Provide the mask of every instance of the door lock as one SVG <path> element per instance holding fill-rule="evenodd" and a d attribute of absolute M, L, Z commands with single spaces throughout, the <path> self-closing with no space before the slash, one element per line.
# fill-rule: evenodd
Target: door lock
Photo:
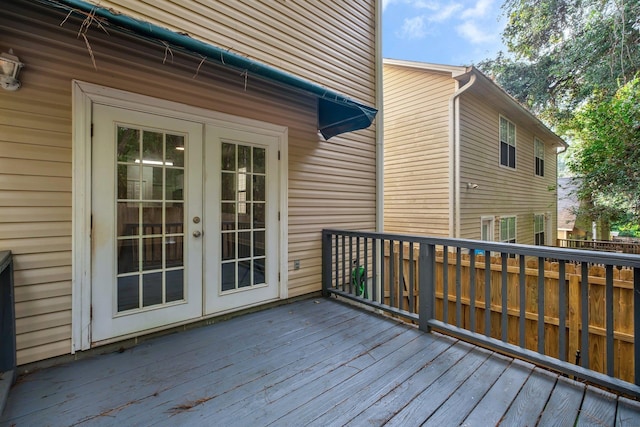
<path fill-rule="evenodd" d="M 201 231 L 197 230 L 193 232 L 193 236 L 197 238 L 201 236 L 202 235 Z"/>
<path fill-rule="evenodd" d="M 198 224 L 200 221 L 200 217 L 196 216 L 193 219 L 193 223 Z"/>

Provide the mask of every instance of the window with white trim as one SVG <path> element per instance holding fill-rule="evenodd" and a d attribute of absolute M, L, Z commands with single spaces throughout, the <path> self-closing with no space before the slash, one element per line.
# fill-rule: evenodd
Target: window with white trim
<path fill-rule="evenodd" d="M 536 137 L 534 139 L 534 145 L 535 167 L 535 175 L 542 177 L 544 176 L 544 170 L 545 148 L 544 143 Z"/>
<path fill-rule="evenodd" d="M 516 216 L 511 216 L 507 217 L 500 217 L 500 241 L 506 243 L 516 243 Z"/>
<path fill-rule="evenodd" d="M 545 245 L 545 229 L 546 231 L 545 222 L 545 214 L 534 214 L 534 241 L 535 245 Z"/>
<path fill-rule="evenodd" d="M 501 165 L 515 169 L 516 165 L 516 129 L 515 124 L 500 115 L 500 127 L 499 131 L 500 141 L 500 163 Z"/>

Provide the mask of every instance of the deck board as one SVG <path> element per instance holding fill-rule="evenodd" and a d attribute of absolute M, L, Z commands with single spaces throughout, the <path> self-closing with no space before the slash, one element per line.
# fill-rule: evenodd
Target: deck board
<path fill-rule="evenodd" d="M 532 365 L 435 333 L 425 334 L 410 325 L 328 299 L 313 299 L 280 306 L 181 332 L 149 339 L 127 350 L 97 356 L 34 372 L 20 378 L 11 391 L 0 425 L 31 426 L 189 425 L 254 426 L 308 425 L 312 426 L 449 425 L 640 425 L 640 403 L 571 380 Z"/>

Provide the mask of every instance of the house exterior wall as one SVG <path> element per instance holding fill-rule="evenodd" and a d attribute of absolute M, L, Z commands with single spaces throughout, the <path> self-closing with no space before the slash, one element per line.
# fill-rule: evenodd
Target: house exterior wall
<path fill-rule="evenodd" d="M 23 86 L 19 91 L 0 93 L 0 250 L 10 250 L 14 253 L 18 365 L 71 352 L 72 290 L 72 80 L 75 79 L 288 127 L 288 255 L 288 295 L 292 297 L 321 289 L 321 229 L 326 227 L 375 230 L 375 129 L 371 128 L 323 141 L 316 129 L 316 99 L 250 78 L 247 82 L 239 73 L 206 63 L 199 68 L 200 59 L 174 52 L 165 62 L 165 48 L 111 31 L 108 35 L 93 26 L 86 34 L 98 68 L 94 70 L 85 40 L 78 36 L 79 20 L 29 2 L 17 1 L 6 4 L 0 17 L 1 51 L 12 49 L 26 65 L 21 75 Z M 182 9 L 169 1 L 161 5 L 173 12 L 160 14 L 170 21 L 181 15 L 217 44 L 217 29 L 227 38 L 236 38 L 243 42 L 224 44 L 234 51 L 271 64 L 323 84 L 363 102 L 373 103 L 375 83 L 373 74 L 374 36 L 374 7 L 372 2 L 345 2 L 343 6 L 290 2 L 256 3 L 257 14 L 245 4 L 209 2 L 222 10 L 209 11 L 191 1 Z M 305 61 L 327 31 L 309 31 L 305 14 L 332 27 L 324 51 L 314 63 Z M 350 68 L 349 79 L 335 69 L 337 62 L 361 62 L 365 65 Z M 291 40 L 303 24 L 308 42 L 304 46 Z M 133 9 L 154 11 L 152 6 L 130 1 L 125 3 Z M 209 26 L 203 17 L 209 13 L 217 19 Z M 300 260 L 300 270 L 293 270 L 293 260 Z M 131 10 L 109 3 L 126 13 Z M 262 54 L 252 50 L 261 45 Z M 189 8 L 202 11 L 195 15 Z"/>
<path fill-rule="evenodd" d="M 534 215 L 544 214 L 548 222 L 545 227 L 546 244 L 555 244 L 557 232 L 556 170 L 558 138 L 542 127 L 528 114 L 515 110 L 508 96 L 483 77 L 466 87 L 468 76 L 457 85 L 452 73 L 466 74 L 466 68 L 414 63 L 402 65 L 390 61 L 383 66 L 384 90 L 384 231 L 437 236 L 450 236 L 450 226 L 450 204 L 453 200 L 449 189 L 456 177 L 451 177 L 449 168 L 455 154 L 450 142 L 453 138 L 449 122 L 452 115 L 450 101 L 459 86 L 464 88 L 458 98 L 460 158 L 460 182 L 456 184 L 460 192 L 460 223 L 459 238 L 481 239 L 482 218 L 494 218 L 493 240 L 500 241 L 500 217 L 516 216 L 516 242 L 526 244 L 534 244 Z M 499 121 L 500 114 L 516 124 L 516 170 L 500 166 Z M 535 175 L 534 136 L 545 142 L 545 172 L 543 178 Z M 468 188 L 467 183 L 475 184 L 478 188 Z"/>
<path fill-rule="evenodd" d="M 520 121 L 507 109 L 497 107 L 478 94 L 470 91 L 461 95 L 460 108 L 461 176 L 461 238 L 481 239 L 481 217 L 495 217 L 494 239 L 499 242 L 499 217 L 504 216 L 516 216 L 516 243 L 534 244 L 534 214 L 550 214 L 551 223 L 544 232 L 553 234 L 545 238 L 548 244 L 555 244 L 557 232 L 557 205 L 555 188 L 557 170 L 555 146 L 540 133 L 537 133 L 531 122 Z M 516 126 L 516 169 L 500 166 L 499 122 L 500 115 L 512 121 Z M 545 166 L 544 177 L 536 176 L 534 157 L 534 136 L 545 142 Z M 467 189 L 466 182 L 479 185 L 476 189 Z"/>
<path fill-rule="evenodd" d="M 404 68 L 385 64 L 383 68 L 384 92 L 384 231 L 441 236 L 448 236 L 449 229 L 449 99 L 455 88 L 455 81 L 446 73 L 427 73 L 421 70 Z"/>

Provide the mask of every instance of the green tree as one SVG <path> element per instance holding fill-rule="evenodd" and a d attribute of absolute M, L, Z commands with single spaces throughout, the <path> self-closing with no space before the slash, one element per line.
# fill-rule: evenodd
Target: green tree
<path fill-rule="evenodd" d="M 630 214 L 636 223 L 640 220 L 640 77 L 636 77 L 616 91 L 613 97 L 609 98 L 601 91 L 596 93 L 589 103 L 576 111 L 571 125 L 573 138 L 578 142 L 570 147 L 567 166 L 580 180 L 579 199 L 590 201 L 590 216 L 595 219 L 615 220 Z"/>
<path fill-rule="evenodd" d="M 477 67 L 494 77 L 505 90 L 562 133 L 569 123 L 577 106 L 589 100 L 596 91 L 606 98 L 612 96 L 620 85 L 632 79 L 640 68 L 640 2 L 636 0 L 506 0 L 502 7 L 509 20 L 502 36 L 511 55 L 500 53 L 496 58 L 483 61 Z"/>

